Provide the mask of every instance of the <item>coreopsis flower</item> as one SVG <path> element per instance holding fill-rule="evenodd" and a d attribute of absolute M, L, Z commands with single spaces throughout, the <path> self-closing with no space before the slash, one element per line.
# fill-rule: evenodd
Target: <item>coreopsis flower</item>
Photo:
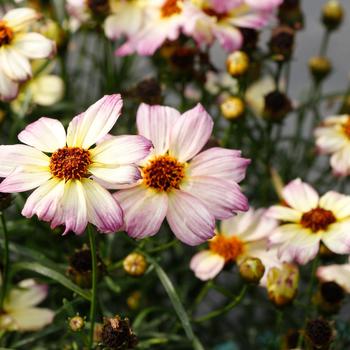
<path fill-rule="evenodd" d="M 37 331 L 51 323 L 54 317 L 54 313 L 51 309 L 35 307 L 39 304 L 46 298 L 48 291 L 47 285 L 36 284 L 34 280 L 28 279 L 20 282 L 17 287 L 10 290 L 4 302 L 3 308 L 0 313 L 0 331 Z"/>
<path fill-rule="evenodd" d="M 281 225 L 275 230 L 270 239 L 271 243 L 279 245 L 279 253 L 280 257 L 287 261 L 293 260 L 301 264 L 305 264 L 316 256 L 321 242 L 331 251 L 338 254 L 343 254 L 350 253 L 350 197 L 333 191 L 329 191 L 320 197 L 312 187 L 298 179 L 292 181 L 282 189 L 282 194 L 285 205 L 276 205 L 271 207 L 266 215 L 282 221 Z"/>
<path fill-rule="evenodd" d="M 21 144 L 6 146 L 0 146 L 0 176 L 7 178 L 0 184 L 0 192 L 22 192 L 37 188 L 28 198 L 22 211 L 23 215 L 29 218 L 36 214 L 39 219 L 50 222 L 52 228 L 61 225 L 65 225 L 65 233 L 72 231 L 78 234 L 83 233 L 88 222 L 93 223 L 101 232 L 114 232 L 120 228 L 123 221 L 121 208 L 106 188 L 113 186 L 131 184 L 140 178 L 139 169 L 133 164 L 147 156 L 152 145 L 150 141 L 141 136 L 122 136 L 110 137 L 93 146 L 110 131 L 119 117 L 122 106 L 122 101 L 120 95 L 105 96 L 71 121 L 68 127 L 67 134 L 62 124 L 57 120 L 44 117 L 29 125 L 17 136 L 25 145 Z M 98 183 L 103 182 L 104 188 Z"/>
<path fill-rule="evenodd" d="M 55 51 L 55 45 L 53 41 L 47 39 L 41 34 L 32 32 L 28 32 L 29 25 L 38 19 L 38 15 L 34 10 L 27 8 L 18 8 L 8 11 L 0 20 L 0 100 L 8 101 L 14 99 L 18 92 L 19 83 L 28 80 L 32 75 L 32 70 L 29 60 L 34 59 L 47 58 Z"/>
<path fill-rule="evenodd" d="M 276 252 L 275 250 L 268 251 L 268 242 L 267 238 L 277 225 L 277 221 L 266 217 L 264 209 L 255 210 L 250 208 L 248 212 L 238 214 L 221 222 L 219 230 L 214 237 L 209 242 L 209 249 L 202 250 L 193 256 L 190 263 L 190 267 L 194 272 L 196 277 L 204 281 L 211 279 L 218 275 L 227 263 L 235 263 L 239 264 L 249 257 L 259 258 L 267 271 L 270 267 L 279 265 Z M 260 281 L 265 284 L 266 276 Z"/>
<path fill-rule="evenodd" d="M 283 0 L 232 0 L 228 1 L 216 0 L 209 0 L 207 1 L 195 2 L 185 10 L 186 18 L 190 19 L 184 23 L 184 32 L 195 39 L 200 44 L 212 44 L 216 39 L 226 51 L 231 52 L 240 49 L 243 43 L 243 36 L 239 29 L 240 28 L 260 29 L 266 25 L 271 18 L 274 11 Z"/>
<path fill-rule="evenodd" d="M 321 125 L 315 131 L 316 143 L 317 147 L 321 154 L 327 154 L 331 155 L 330 164 L 335 175 L 345 176 L 350 174 L 350 160 L 349 156 L 350 148 L 350 115 L 340 115 L 326 118 Z"/>
<path fill-rule="evenodd" d="M 213 120 L 200 104 L 181 115 L 177 110 L 169 107 L 141 104 L 137 113 L 137 125 L 139 133 L 152 141 L 155 149 L 141 164 L 141 179 L 137 186 L 117 192 L 115 196 L 122 207 L 124 212 L 125 229 L 131 237 L 142 238 L 156 234 L 166 216 L 171 229 L 180 240 L 190 245 L 197 245 L 214 236 L 215 219 L 222 219 L 230 217 L 237 211 L 247 211 L 248 203 L 238 184 L 245 176 L 246 169 L 250 161 L 241 157 L 241 152 L 237 150 L 224 149 L 219 147 L 211 148 L 199 153 L 210 137 L 213 126 Z"/>
<path fill-rule="evenodd" d="M 319 279 L 323 282 L 335 282 L 340 286 L 348 293 L 350 293 L 350 264 L 349 262 L 345 264 L 335 264 L 324 266 L 318 267 L 316 274 Z"/>

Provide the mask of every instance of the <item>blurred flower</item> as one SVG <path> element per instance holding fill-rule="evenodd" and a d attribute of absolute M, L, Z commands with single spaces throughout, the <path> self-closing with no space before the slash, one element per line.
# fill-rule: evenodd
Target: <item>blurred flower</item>
<path fill-rule="evenodd" d="M 18 8 L 8 11 L 0 21 L 0 46 L 1 50 L 0 55 L 0 100 L 8 101 L 14 99 L 18 92 L 19 83 L 28 80 L 32 75 L 32 70 L 29 61 L 31 59 L 47 58 L 55 51 L 55 43 L 47 39 L 42 34 L 31 32 L 27 33 L 29 25 L 36 21 L 39 16 L 34 10 L 27 8 Z"/>
<path fill-rule="evenodd" d="M 218 95 L 219 93 L 224 91 L 229 93 L 230 95 L 234 95 L 238 93 L 239 88 L 237 79 L 231 77 L 228 73 L 224 72 L 219 72 L 219 73 L 212 71 L 208 71 L 206 75 L 205 89 L 211 94 L 214 95 Z"/>
<path fill-rule="evenodd" d="M 280 122 L 292 109 L 292 104 L 290 100 L 286 94 L 278 90 L 275 90 L 264 96 L 264 104 L 263 117 L 273 122 Z"/>
<path fill-rule="evenodd" d="M 277 225 L 277 221 L 266 217 L 264 209 L 255 210 L 251 208 L 245 213 L 240 213 L 235 216 L 225 220 L 221 221 L 220 231 L 216 233 L 216 236 L 209 241 L 209 249 L 202 250 L 193 256 L 190 263 L 190 267 L 194 272 L 197 278 L 204 280 L 215 278 L 223 268 L 225 264 L 232 262 L 236 262 L 239 266 L 245 259 L 250 257 L 259 258 L 267 270 L 273 266 L 279 266 L 280 264 L 277 258 L 276 250 L 272 249 L 268 252 L 268 241 L 267 239 L 269 235 Z M 266 273 L 264 277 L 260 282 L 264 284 L 266 281 Z"/>
<path fill-rule="evenodd" d="M 321 311 L 328 313 L 336 313 L 339 311 L 342 302 L 345 296 L 345 291 L 341 286 L 331 280 L 330 282 L 324 282 L 319 285 L 319 287 L 312 300 L 317 306 Z"/>
<path fill-rule="evenodd" d="M 273 218 L 281 220 L 282 224 L 277 228 L 270 238 L 271 244 L 279 244 L 279 255 L 283 260 L 290 261 L 295 261 L 301 264 L 305 264 L 311 260 L 317 255 L 321 241 L 332 251 L 338 254 L 343 254 L 350 253 L 350 196 L 343 195 L 333 191 L 329 191 L 320 198 L 317 193 L 311 186 L 303 182 L 299 179 L 295 179 L 285 186 L 282 192 L 283 198 L 286 205 L 276 205 L 271 207 L 266 214 Z"/>
<path fill-rule="evenodd" d="M 274 60 L 280 62 L 288 61 L 291 57 L 293 52 L 294 46 L 294 30 L 287 26 L 279 26 L 274 28 L 271 34 L 271 38 L 269 42 L 270 51 Z"/>
<path fill-rule="evenodd" d="M 249 57 L 245 52 L 241 51 L 237 51 L 233 53 L 232 53 L 228 56 L 226 60 L 226 64 L 227 70 L 230 75 L 234 77 L 239 77 L 245 74 L 247 71 L 249 67 Z"/>
<path fill-rule="evenodd" d="M 178 239 L 189 245 L 197 245 L 214 236 L 215 218 L 221 219 L 229 217 L 236 211 L 246 211 L 248 207 L 247 199 L 242 193 L 238 184 L 245 176 L 245 172 L 250 161 L 241 157 L 241 151 L 218 148 L 212 148 L 199 153 L 208 140 L 212 132 L 213 120 L 200 104 L 181 115 L 177 110 L 169 107 L 141 104 L 137 113 L 137 124 L 139 133 L 153 141 L 154 149 L 148 158 L 141 163 L 142 181 L 135 187 L 118 192 L 114 195 L 123 208 L 124 213 L 125 229 L 130 236 L 136 238 L 143 238 L 157 233 L 163 221 L 166 217 L 171 229 Z"/>
<path fill-rule="evenodd" d="M 50 309 L 34 307 L 39 304 L 46 298 L 48 291 L 47 285 L 36 284 L 34 280 L 28 279 L 20 282 L 17 287 L 10 290 L 4 302 L 3 310 L 0 310 L 0 331 L 6 330 L 7 331 L 37 331 L 51 323 L 54 317 L 54 312 Z"/>
<path fill-rule="evenodd" d="M 82 235 L 89 221 L 103 232 L 114 232 L 122 226 L 123 220 L 121 208 L 106 188 L 135 183 L 140 177 L 139 169 L 133 164 L 147 156 L 152 144 L 142 136 L 116 136 L 100 142 L 95 147 L 90 148 L 108 133 L 118 119 L 122 106 L 122 101 L 120 95 L 105 96 L 94 104 L 83 113 L 75 117 L 68 126 L 67 134 L 62 124 L 57 120 L 44 117 L 29 125 L 18 135 L 19 140 L 27 145 L 20 144 L 7 146 L 0 146 L 0 176 L 7 178 L 0 184 L 0 192 L 22 192 L 37 188 L 28 198 L 22 211 L 23 215 L 29 218 L 36 214 L 39 219 L 50 222 L 52 228 L 61 225 L 65 225 L 65 233 L 71 231 Z"/>
<path fill-rule="evenodd" d="M 330 343 L 334 340 L 335 336 L 335 330 L 332 322 L 330 322 L 321 317 L 317 317 L 319 318 L 313 319 L 308 321 L 304 330 L 305 338 L 309 347 L 316 350 L 320 349 L 321 350 L 326 350 L 330 349 Z"/>
<path fill-rule="evenodd" d="M 321 154 L 331 154 L 330 164 L 335 175 L 346 176 L 350 174 L 350 160 L 349 156 L 350 148 L 350 115 L 340 115 L 338 116 L 333 116 L 326 118 L 320 126 L 315 129 L 316 145 Z"/>
<path fill-rule="evenodd" d="M 279 20 L 281 25 L 286 25 L 294 29 L 295 30 L 300 30 L 303 28 L 304 24 L 304 16 L 300 6 L 300 0 L 284 0 L 282 4 L 279 6 L 278 11 L 278 18 Z"/>
<path fill-rule="evenodd" d="M 224 117 L 225 118 L 229 120 L 233 120 L 238 118 L 242 116 L 244 112 L 245 108 L 244 101 L 240 98 L 231 96 L 227 98 L 221 103 L 220 108 L 221 112 Z"/>
<path fill-rule="evenodd" d="M 123 265 L 124 271 L 133 276 L 140 276 L 144 274 L 147 268 L 147 262 L 144 256 L 145 255 L 143 255 L 139 253 L 135 252 L 130 254 L 123 260 Z"/>
<path fill-rule="evenodd" d="M 69 15 L 69 26 L 72 32 L 78 30 L 81 25 L 86 22 L 91 18 L 91 15 L 87 6 L 87 2 L 84 0 L 66 0 L 66 8 Z"/>
<path fill-rule="evenodd" d="M 278 306 L 282 306 L 287 304 L 291 302 L 295 297 L 297 293 L 299 280 L 299 272 L 298 267 L 292 264 L 288 263 L 283 263 L 281 268 L 277 267 L 273 267 L 268 271 L 267 276 L 267 289 L 269 298 L 272 302 Z"/>
<path fill-rule="evenodd" d="M 311 57 L 308 63 L 310 71 L 313 77 L 317 82 L 321 81 L 328 76 L 332 69 L 332 65 L 329 59 L 325 57 L 321 56 L 313 56 L 315 57 Z"/>

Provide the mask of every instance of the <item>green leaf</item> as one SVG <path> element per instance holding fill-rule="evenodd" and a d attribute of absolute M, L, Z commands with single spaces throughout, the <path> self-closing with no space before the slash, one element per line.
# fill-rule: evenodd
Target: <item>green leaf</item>
<path fill-rule="evenodd" d="M 91 295 L 90 291 L 86 291 L 81 288 L 72 282 L 62 274 L 51 268 L 47 267 L 35 262 L 21 262 L 13 265 L 12 270 L 13 272 L 17 270 L 28 270 L 33 271 L 37 273 L 52 279 L 79 295 L 85 299 L 89 301 L 91 300 Z"/>

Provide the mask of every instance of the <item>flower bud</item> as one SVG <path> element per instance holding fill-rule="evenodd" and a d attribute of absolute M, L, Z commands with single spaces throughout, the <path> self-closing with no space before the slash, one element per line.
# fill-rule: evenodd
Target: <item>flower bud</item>
<path fill-rule="evenodd" d="M 81 316 L 77 315 L 69 319 L 69 325 L 70 329 L 74 332 L 78 332 L 82 330 L 85 326 L 85 321 Z"/>
<path fill-rule="evenodd" d="M 147 262 L 145 258 L 142 254 L 138 253 L 135 252 L 130 254 L 124 259 L 123 263 L 123 267 L 126 273 L 127 273 L 132 276 L 140 276 L 144 274 L 147 268 Z"/>
<path fill-rule="evenodd" d="M 325 57 L 321 56 L 315 56 L 310 58 L 308 65 L 309 65 L 310 72 L 315 80 L 317 81 L 321 81 L 327 77 L 331 71 L 332 70 L 332 66 L 330 61 Z"/>
<path fill-rule="evenodd" d="M 313 301 L 318 307 L 321 311 L 327 313 L 337 313 L 339 310 L 342 302 L 345 297 L 345 292 L 343 288 L 334 282 L 325 282 L 320 284 L 319 288 L 313 299 Z"/>
<path fill-rule="evenodd" d="M 224 117 L 225 118 L 229 120 L 233 120 L 238 118 L 242 116 L 244 112 L 245 108 L 244 102 L 243 102 L 241 98 L 232 96 L 227 98 L 221 103 L 220 108 L 221 112 Z"/>
<path fill-rule="evenodd" d="M 281 25 L 285 25 L 290 27 L 294 29 L 295 30 L 300 30 L 303 28 L 304 24 L 304 18 L 300 5 L 300 0 L 284 0 L 282 4 L 279 6 L 278 11 L 278 18 Z"/>
<path fill-rule="evenodd" d="M 136 336 L 133 332 L 130 326 L 129 320 L 126 318 L 123 319 L 118 315 L 112 318 L 105 319 L 102 328 L 101 335 L 101 339 L 102 345 L 108 348 L 113 350 L 132 349 L 136 347 L 138 341 Z"/>
<path fill-rule="evenodd" d="M 270 50 L 274 60 L 280 62 L 288 61 L 291 57 L 293 51 L 294 45 L 294 30 L 287 26 L 279 26 L 273 30 L 269 44 Z"/>
<path fill-rule="evenodd" d="M 249 67 L 249 58 L 248 56 L 245 52 L 241 51 L 236 51 L 232 53 L 227 57 L 226 64 L 227 70 L 230 75 L 234 77 L 239 77 L 245 74 L 247 71 Z"/>
<path fill-rule="evenodd" d="M 283 263 L 281 268 L 274 267 L 269 270 L 267 276 L 267 287 L 268 295 L 270 299 L 274 304 L 278 306 L 282 306 L 287 304 L 291 302 L 295 297 L 297 293 L 298 286 L 299 280 L 299 273 L 298 268 L 296 265 L 289 263 Z"/>
<path fill-rule="evenodd" d="M 328 30 L 334 30 L 338 28 L 342 22 L 344 14 L 343 8 L 339 1 L 335 0 L 330 0 L 323 6 L 322 11 L 322 16 L 321 18 L 324 25 L 327 29 Z"/>
<path fill-rule="evenodd" d="M 265 272 L 265 267 L 259 258 L 251 257 L 247 257 L 247 258 L 243 260 L 239 267 L 240 276 L 247 282 L 251 283 L 258 284 Z"/>
<path fill-rule="evenodd" d="M 320 317 L 320 318 L 309 320 L 306 325 L 304 332 L 306 340 L 311 349 L 317 349 L 328 350 L 332 341 L 334 337 L 335 332 L 332 324 L 326 320 Z"/>
<path fill-rule="evenodd" d="M 134 291 L 128 296 L 127 300 L 127 304 L 130 309 L 134 310 L 138 309 L 140 305 L 141 297 L 142 296 L 140 291 Z"/>
<path fill-rule="evenodd" d="M 160 104 L 162 100 L 162 90 L 160 85 L 158 81 L 154 78 L 147 78 L 138 83 L 133 92 L 133 93 L 137 99 L 138 99 L 142 102 L 153 105 L 156 104 Z"/>
<path fill-rule="evenodd" d="M 275 90 L 265 95 L 264 100 L 264 107 L 263 116 L 267 119 L 271 121 L 278 122 L 282 120 L 292 109 L 292 104 L 288 97 L 283 93 L 277 90 Z"/>

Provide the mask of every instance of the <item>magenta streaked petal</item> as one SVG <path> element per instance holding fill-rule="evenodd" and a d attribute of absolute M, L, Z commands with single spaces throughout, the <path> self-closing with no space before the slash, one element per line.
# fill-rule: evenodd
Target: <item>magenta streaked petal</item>
<path fill-rule="evenodd" d="M 48 171 L 35 171 L 29 172 L 15 172 L 6 177 L 0 184 L 0 192 L 11 193 L 22 192 L 30 190 L 40 186 L 47 181 L 52 177 L 51 173 Z"/>
<path fill-rule="evenodd" d="M 180 190 L 172 190 L 172 192 L 168 198 L 168 209 L 166 217 L 170 227 L 179 240 L 187 244 L 192 246 L 200 244 L 206 241 L 214 236 L 215 222 L 215 218 L 201 201 L 192 195 Z"/>
<path fill-rule="evenodd" d="M 225 259 L 219 255 L 212 252 L 208 250 L 203 251 L 199 252 L 191 258 L 190 267 L 194 273 L 196 277 L 203 281 L 205 281 L 215 278 L 223 268 L 225 264 Z"/>
<path fill-rule="evenodd" d="M 253 8 L 257 10 L 261 10 L 263 11 L 276 9 L 279 5 L 283 3 L 283 0 L 244 0 L 245 3 Z"/>
<path fill-rule="evenodd" d="M 82 183 L 85 193 L 86 200 L 87 206 L 87 213 L 88 221 L 95 225 L 100 232 L 106 233 L 110 233 L 117 232 L 122 227 L 123 223 L 123 214 L 122 210 L 120 206 L 113 196 L 105 189 L 93 180 L 85 178 L 86 179 L 82 179 Z"/>
<path fill-rule="evenodd" d="M 232 26 L 220 26 L 218 25 L 214 27 L 213 33 L 214 35 L 217 39 L 222 47 L 228 52 L 232 52 L 240 49 L 242 45 L 243 41 L 243 38 L 241 32 L 236 28 Z"/>
<path fill-rule="evenodd" d="M 152 145 L 151 141 L 140 135 L 123 135 L 121 136 L 116 136 L 108 139 L 103 142 L 99 143 L 96 147 L 90 150 L 91 157 L 94 163 L 108 164 L 113 165 L 124 165 L 128 164 L 137 163 L 147 157 L 153 145 Z"/>
<path fill-rule="evenodd" d="M 244 179 L 246 172 L 246 170 L 251 161 L 240 157 L 241 151 L 215 147 L 204 151 L 195 156 L 189 164 L 188 171 L 192 176 L 213 176 L 238 183 Z"/>
<path fill-rule="evenodd" d="M 66 133 L 64 128 L 61 122 L 55 119 L 43 117 L 28 125 L 23 131 L 19 133 L 18 138 L 20 141 L 39 150 L 44 152 L 48 152 L 52 153 L 66 145 Z"/>
<path fill-rule="evenodd" d="M 266 25 L 272 19 L 273 15 L 271 12 L 263 12 L 259 13 L 249 14 L 234 18 L 230 21 L 231 24 L 238 27 L 248 28 L 255 29 L 260 29 Z"/>
<path fill-rule="evenodd" d="M 123 103 L 120 94 L 116 94 L 114 95 L 106 95 L 91 106 L 83 113 L 75 117 L 69 124 L 67 132 L 67 145 L 71 147 L 80 147 L 87 149 L 98 141 L 108 133 L 112 128 L 120 115 Z"/>
<path fill-rule="evenodd" d="M 175 123 L 181 115 L 176 109 L 170 107 L 160 106 L 152 106 L 142 103 L 137 112 L 137 126 L 139 134 L 143 136 L 152 141 L 154 148 L 154 153 L 157 155 L 166 153 L 169 148 L 170 136 L 171 130 Z"/>
<path fill-rule="evenodd" d="M 114 196 L 120 204 L 123 210 L 124 214 L 125 229 L 129 236 L 137 239 L 155 235 L 158 232 L 167 212 L 168 204 L 167 194 L 148 189 L 141 185 L 130 189 L 120 191 L 115 193 Z"/>
<path fill-rule="evenodd" d="M 225 219 L 230 217 L 237 211 L 247 211 L 249 207 L 247 198 L 243 194 L 237 184 L 226 180 L 213 177 L 200 176 L 196 177 L 190 177 L 181 188 L 184 191 L 200 199 L 205 205 L 211 214 L 217 219 Z"/>
<path fill-rule="evenodd" d="M 203 147 L 207 142 L 211 134 L 213 126 L 213 121 L 210 115 L 205 110 L 201 104 L 197 104 L 197 106 L 186 112 L 178 118 L 171 131 L 169 150 L 169 153 L 181 162 L 187 161 L 195 156 Z"/>

